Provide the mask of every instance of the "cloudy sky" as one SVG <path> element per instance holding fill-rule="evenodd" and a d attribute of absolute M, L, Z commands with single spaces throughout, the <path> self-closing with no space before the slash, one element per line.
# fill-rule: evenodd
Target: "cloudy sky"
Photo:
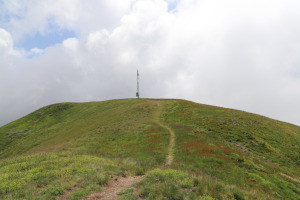
<path fill-rule="evenodd" d="M 300 124 L 300 0 L 138 0 L 0 0 L 0 126 L 7 123 L 46 105 L 59 102 L 73 102 L 94 101 L 121 98 L 134 98 L 136 90 L 136 68 L 140 70 L 140 97 L 151 98 L 177 98 L 190 100 L 200 103 L 239 109 L 299 125 Z"/>

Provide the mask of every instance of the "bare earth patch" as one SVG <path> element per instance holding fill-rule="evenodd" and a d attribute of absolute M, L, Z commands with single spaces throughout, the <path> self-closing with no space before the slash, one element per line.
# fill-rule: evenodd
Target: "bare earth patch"
<path fill-rule="evenodd" d="M 104 200 L 115 200 L 119 198 L 120 198 L 120 196 L 116 194 L 125 189 L 127 189 L 132 188 L 132 185 L 140 181 L 145 177 L 143 176 L 126 177 L 118 176 L 114 176 L 114 177 L 110 179 L 106 185 L 102 186 L 102 190 L 103 191 L 94 193 L 83 198 L 85 200 L 95 200 L 99 199 Z M 137 195 L 137 189 L 135 188 L 133 188 L 134 190 L 134 194 Z"/>

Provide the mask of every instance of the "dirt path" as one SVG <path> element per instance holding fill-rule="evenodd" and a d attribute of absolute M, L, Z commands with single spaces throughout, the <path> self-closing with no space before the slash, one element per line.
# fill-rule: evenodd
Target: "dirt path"
<path fill-rule="evenodd" d="M 167 166 L 172 164 L 174 155 L 175 138 L 175 134 L 173 130 L 169 127 L 163 124 L 160 120 L 160 116 L 162 113 L 162 108 L 163 110 L 161 103 L 159 103 L 161 102 L 157 103 L 158 107 L 157 111 L 155 115 L 155 122 L 160 126 L 167 130 L 170 134 L 170 138 L 168 150 L 168 153 L 165 164 Z"/>
<path fill-rule="evenodd" d="M 102 186 L 102 190 L 103 191 L 94 193 L 83 198 L 85 200 L 95 200 L 99 199 L 104 200 L 115 200 L 121 197 L 117 194 L 121 191 L 125 189 L 129 189 L 130 188 L 134 189 L 134 194 L 137 195 L 137 193 L 136 188 L 132 187 L 132 184 L 136 183 L 140 181 L 145 177 L 143 176 L 127 177 L 117 176 L 112 177 L 106 185 Z"/>
<path fill-rule="evenodd" d="M 298 179 L 283 173 L 280 173 L 281 175 L 286 177 L 296 182 L 300 183 L 300 180 Z"/>
<path fill-rule="evenodd" d="M 165 164 L 166 165 L 171 165 L 173 161 L 174 148 L 175 142 L 175 134 L 172 129 L 171 129 L 167 126 L 158 121 L 157 124 L 167 130 L 170 134 L 170 139 L 169 143 L 168 152 L 167 158 Z"/>
<path fill-rule="evenodd" d="M 120 196 L 116 194 L 118 194 L 122 190 L 131 188 L 134 189 L 134 193 L 137 197 L 137 188 L 132 187 L 133 184 L 139 182 L 145 177 L 143 176 L 127 177 L 115 176 L 114 177 L 110 179 L 108 183 L 106 185 L 102 186 L 102 190 L 103 191 L 94 193 L 83 198 L 85 200 L 95 200 L 99 199 L 108 200 L 114 200 L 120 198 Z M 167 130 L 170 134 L 170 139 L 169 143 L 168 152 L 166 159 L 165 165 L 167 166 L 172 164 L 173 160 L 174 149 L 175 141 L 175 134 L 171 128 L 166 125 L 165 125 L 160 121 L 160 117 L 162 113 L 163 109 L 163 107 L 160 102 L 155 101 L 152 103 L 154 103 L 158 106 L 154 118 L 154 122 L 161 127 Z"/>

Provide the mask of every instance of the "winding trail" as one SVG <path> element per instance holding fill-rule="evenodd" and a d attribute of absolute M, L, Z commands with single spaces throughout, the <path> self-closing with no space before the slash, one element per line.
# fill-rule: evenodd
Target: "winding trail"
<path fill-rule="evenodd" d="M 170 134 L 170 139 L 169 143 L 168 152 L 165 164 L 167 166 L 171 165 L 173 161 L 174 155 L 175 138 L 175 134 L 173 130 L 169 127 L 161 122 L 160 117 L 162 113 L 162 109 L 163 109 L 161 104 L 163 103 L 159 102 L 156 102 L 158 107 L 155 116 L 155 120 L 156 124 L 162 127 L 167 130 Z"/>
<path fill-rule="evenodd" d="M 165 164 L 167 166 L 171 165 L 173 161 L 174 153 L 175 138 L 175 134 L 172 129 L 158 121 L 157 124 L 167 130 L 170 134 L 170 138 L 168 150 L 168 153 Z"/>
<path fill-rule="evenodd" d="M 83 198 L 85 200 L 95 200 L 99 199 L 108 200 L 114 200 L 119 198 L 121 197 L 117 194 L 122 190 L 131 188 L 135 189 L 133 193 L 137 196 L 137 188 L 132 187 L 133 184 L 139 182 L 143 179 L 145 175 L 141 176 L 127 177 L 118 176 L 115 176 L 109 180 L 107 184 L 103 186 L 102 187 L 102 191 L 91 194 Z M 161 122 L 161 121 L 160 117 L 163 111 L 164 106 L 162 105 L 163 103 L 159 101 L 150 101 L 150 103 L 154 103 L 157 107 L 154 115 L 153 122 L 155 123 L 169 132 L 170 136 L 168 151 L 167 158 L 166 156 L 165 166 L 169 166 L 172 164 L 174 155 L 175 138 L 175 134 L 173 130 L 169 127 Z M 63 195 L 61 199 L 61 200 L 66 199 L 67 195 Z"/>

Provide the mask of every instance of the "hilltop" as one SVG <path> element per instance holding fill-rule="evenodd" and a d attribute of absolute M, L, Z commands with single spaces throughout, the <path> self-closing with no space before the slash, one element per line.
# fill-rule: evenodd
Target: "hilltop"
<path fill-rule="evenodd" d="M 112 191 L 112 186 L 121 185 L 114 195 L 121 199 L 284 199 L 300 199 L 300 127 L 246 112 L 201 104 L 183 100 L 125 99 L 100 102 L 80 103 L 61 103 L 47 106 L 0 128 L 0 199 L 94 199 Z"/>

